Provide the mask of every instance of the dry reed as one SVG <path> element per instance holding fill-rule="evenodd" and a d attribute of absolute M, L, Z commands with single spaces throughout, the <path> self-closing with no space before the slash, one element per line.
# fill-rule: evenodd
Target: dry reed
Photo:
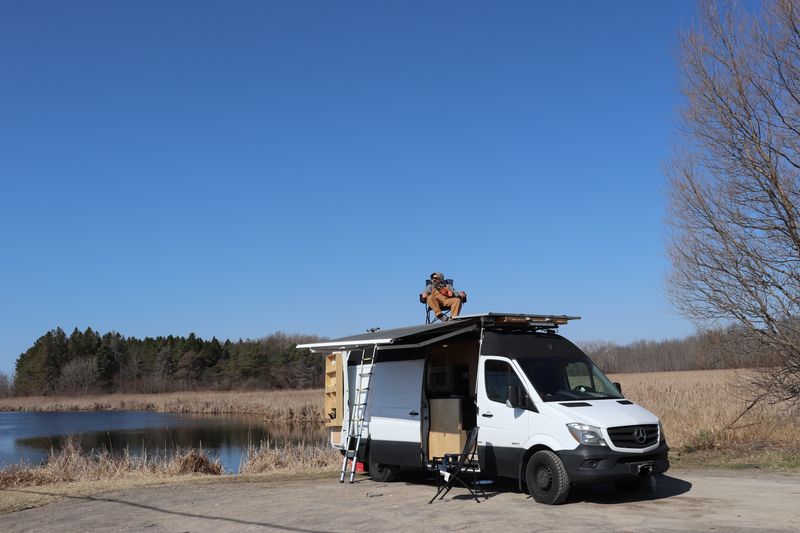
<path fill-rule="evenodd" d="M 82 451 L 76 438 L 68 437 L 59 450 L 52 449 L 47 462 L 41 465 L 22 463 L 0 470 L 0 488 L 27 486 L 37 486 L 57 483 L 138 477 L 166 477 L 190 474 L 200 474 L 219 475 L 223 473 L 218 459 L 211 459 L 203 449 L 176 450 L 170 454 L 134 456 L 125 451 L 118 455 L 114 455 L 105 450 L 86 452 Z"/>
<path fill-rule="evenodd" d="M 234 413 L 259 415 L 268 421 L 301 422 L 321 422 L 323 418 L 323 395 L 321 390 L 297 390 L 245 391 L 219 391 L 185 392 L 154 394 L 117 394 L 88 397 L 84 398 L 52 396 L 19 397 L 0 399 L 0 411 L 90 411 L 135 410 L 182 413 L 223 414 Z"/>
<path fill-rule="evenodd" d="M 46 463 L 38 466 L 22 463 L 0 470 L 0 489 L 6 488 L 113 479 L 150 478 L 164 478 L 187 475 L 223 475 L 223 470 L 218 459 L 211 459 L 203 449 L 176 450 L 172 452 L 153 455 L 134 456 L 125 451 L 120 455 L 113 455 L 104 450 L 84 452 L 75 438 L 66 438 L 60 450 L 52 450 Z M 341 454 L 328 446 L 310 445 L 303 443 L 278 445 L 267 440 L 256 446 L 250 445 L 239 469 L 239 474 L 258 474 L 281 471 L 287 473 L 335 471 L 341 463 Z"/>
<path fill-rule="evenodd" d="M 280 446 L 269 441 L 263 441 L 257 446 L 250 445 L 239 469 L 241 474 L 252 474 L 283 470 L 289 472 L 312 470 L 334 470 L 340 466 L 342 461 L 342 456 L 339 451 L 327 446 L 308 445 L 304 443 L 294 444 L 285 444 Z"/>

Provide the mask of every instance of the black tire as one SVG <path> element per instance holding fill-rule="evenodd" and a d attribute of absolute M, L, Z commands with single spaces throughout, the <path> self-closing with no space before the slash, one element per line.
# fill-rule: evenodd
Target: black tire
<path fill-rule="evenodd" d="M 563 503 L 567 497 L 570 489 L 570 480 L 562 462 L 556 454 L 547 450 L 535 452 L 528 462 L 526 469 L 526 481 L 529 493 L 537 503 L 553 505 Z"/>
<path fill-rule="evenodd" d="M 651 476 L 640 476 L 628 480 L 620 481 L 613 483 L 614 487 L 618 490 L 625 493 L 652 493 L 654 480 Z"/>
<path fill-rule="evenodd" d="M 395 465 L 387 465 L 376 462 L 370 459 L 368 469 L 369 476 L 373 481 L 384 482 L 392 482 L 397 480 L 400 468 Z"/>

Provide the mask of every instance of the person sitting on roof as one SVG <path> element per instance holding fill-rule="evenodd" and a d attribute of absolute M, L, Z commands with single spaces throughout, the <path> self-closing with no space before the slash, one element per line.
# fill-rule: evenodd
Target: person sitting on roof
<path fill-rule="evenodd" d="M 461 309 L 462 301 L 466 299 L 466 293 L 463 291 L 456 292 L 452 285 L 448 284 L 444 274 L 440 272 L 435 272 L 430 275 L 431 283 L 427 284 L 420 296 L 420 300 L 427 302 L 427 304 L 434 312 L 439 320 L 444 321 L 450 320 L 442 312 L 442 308 L 449 308 L 451 312 L 451 318 L 457 317 Z"/>

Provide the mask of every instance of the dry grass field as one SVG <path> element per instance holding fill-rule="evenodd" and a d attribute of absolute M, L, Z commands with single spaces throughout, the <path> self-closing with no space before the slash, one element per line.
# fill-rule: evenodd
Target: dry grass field
<path fill-rule="evenodd" d="M 753 466 L 787 468 L 800 468 L 800 409 L 790 409 L 785 406 L 758 406 L 739 418 L 749 403 L 741 398 L 737 377 L 741 371 L 733 370 L 708 371 L 667 372 L 611 375 L 611 379 L 620 382 L 625 396 L 655 413 L 662 420 L 668 441 L 673 451 L 671 458 L 679 463 L 715 466 Z"/>

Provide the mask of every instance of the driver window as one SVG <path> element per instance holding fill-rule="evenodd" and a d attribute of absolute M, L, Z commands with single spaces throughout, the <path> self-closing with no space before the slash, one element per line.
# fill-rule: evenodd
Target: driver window
<path fill-rule="evenodd" d="M 583 386 L 594 390 L 592 377 L 589 366 L 582 362 L 572 362 L 567 365 L 566 370 L 568 384 L 568 388 L 572 389 Z"/>
<path fill-rule="evenodd" d="M 496 360 L 486 360 L 484 369 L 486 393 L 489 400 L 505 404 L 508 398 L 508 385 L 523 387 L 519 378 L 508 362 Z"/>

